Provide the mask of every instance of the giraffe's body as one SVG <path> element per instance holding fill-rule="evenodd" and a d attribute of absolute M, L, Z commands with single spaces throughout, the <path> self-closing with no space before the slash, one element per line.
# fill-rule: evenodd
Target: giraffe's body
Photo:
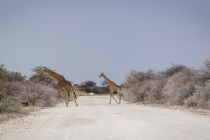
<path fill-rule="evenodd" d="M 64 94 L 65 101 L 66 103 L 66 107 L 68 107 L 68 103 L 70 100 L 70 93 L 72 92 L 74 94 L 74 98 L 76 106 L 78 106 L 77 102 L 76 101 L 76 95 L 73 88 L 72 84 L 68 81 L 61 75 L 53 71 L 48 69 L 45 66 L 43 72 L 45 72 L 49 74 L 53 77 L 58 81 L 57 88 L 57 95 L 56 106 L 58 101 L 60 91 L 65 92 L 65 90 L 67 94 Z"/>
<path fill-rule="evenodd" d="M 123 96 L 124 97 L 121 92 L 121 87 L 117 85 L 112 81 L 107 78 L 102 72 L 101 75 L 98 77 L 103 77 L 108 84 L 109 85 L 110 93 L 110 101 L 109 105 L 111 103 L 111 99 L 113 96 L 113 98 L 116 102 L 117 103 L 118 103 L 114 97 L 114 92 L 118 92 L 117 93 L 119 96 L 119 105 L 121 102 L 121 96 Z"/>

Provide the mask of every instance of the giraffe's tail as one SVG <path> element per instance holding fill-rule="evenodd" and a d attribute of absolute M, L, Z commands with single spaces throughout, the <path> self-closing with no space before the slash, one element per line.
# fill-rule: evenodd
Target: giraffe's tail
<path fill-rule="evenodd" d="M 75 99 L 77 98 L 75 93 L 74 91 L 74 95 Z"/>
<path fill-rule="evenodd" d="M 122 97 L 124 97 L 123 93 L 122 95 L 121 93 Z"/>

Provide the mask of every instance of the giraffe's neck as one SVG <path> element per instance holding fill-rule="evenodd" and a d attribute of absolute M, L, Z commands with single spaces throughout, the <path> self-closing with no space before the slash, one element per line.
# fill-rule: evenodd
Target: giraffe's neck
<path fill-rule="evenodd" d="M 104 74 L 103 77 L 108 84 L 111 85 L 112 81 L 108 79 Z"/>
<path fill-rule="evenodd" d="M 61 77 L 64 77 L 50 70 L 47 70 L 48 74 L 49 74 L 53 77 L 58 81 L 62 80 L 61 79 Z"/>

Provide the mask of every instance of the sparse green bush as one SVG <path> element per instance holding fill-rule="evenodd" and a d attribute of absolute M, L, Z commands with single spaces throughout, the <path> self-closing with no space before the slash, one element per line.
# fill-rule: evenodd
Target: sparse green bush
<path fill-rule="evenodd" d="M 11 82 L 14 81 L 23 82 L 24 81 L 26 76 L 22 76 L 21 73 L 17 72 L 12 72 L 14 71 L 10 72 L 7 74 L 7 81 Z"/>
<path fill-rule="evenodd" d="M 21 107 L 20 104 L 21 100 L 19 96 L 6 96 L 8 97 L 4 98 L 0 101 L 0 113 L 8 113 L 8 112 L 10 113 L 15 112 L 19 112 Z"/>
<path fill-rule="evenodd" d="M 36 66 L 36 67 L 31 69 L 33 73 L 30 78 L 29 81 L 32 81 L 36 83 L 44 83 L 48 85 L 53 86 L 53 88 L 57 88 L 57 81 L 49 75 L 44 73 L 42 73 L 43 67 L 41 66 Z M 50 69 L 52 68 L 47 68 Z"/>
<path fill-rule="evenodd" d="M 17 72 L 9 71 L 5 68 L 3 67 L 6 65 L 1 64 L 0 67 L 0 81 L 7 82 L 15 82 L 13 81 L 19 82 L 23 82 L 25 80 L 26 76 L 22 76 L 21 73 Z"/>
<path fill-rule="evenodd" d="M 25 78 L 25 76 L 22 76 L 21 73 L 17 72 L 9 71 L 5 68 L 3 67 L 6 65 L 1 64 L 0 69 L 0 113 L 12 112 L 16 112 L 20 111 L 21 107 L 20 105 L 21 99 L 19 95 L 21 93 L 22 89 L 22 83 L 24 82 Z"/>

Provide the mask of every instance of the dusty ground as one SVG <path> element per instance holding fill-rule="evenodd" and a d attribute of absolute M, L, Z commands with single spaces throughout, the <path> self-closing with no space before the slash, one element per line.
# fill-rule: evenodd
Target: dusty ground
<path fill-rule="evenodd" d="M 20 118 L 10 121 L 5 124 L 0 126 L 0 140 L 71 140 L 134 140 L 210 140 L 210 118 L 206 116 L 201 116 L 181 111 L 157 107 L 151 107 L 135 104 L 129 104 L 123 101 L 122 104 L 116 104 L 113 100 L 111 104 L 108 104 L 109 100 L 109 96 L 84 96 L 78 98 L 77 102 L 80 106 L 76 107 L 74 102 L 70 102 L 70 106 L 66 108 L 64 103 L 58 104 L 58 107 L 42 110 L 24 118 Z"/>

